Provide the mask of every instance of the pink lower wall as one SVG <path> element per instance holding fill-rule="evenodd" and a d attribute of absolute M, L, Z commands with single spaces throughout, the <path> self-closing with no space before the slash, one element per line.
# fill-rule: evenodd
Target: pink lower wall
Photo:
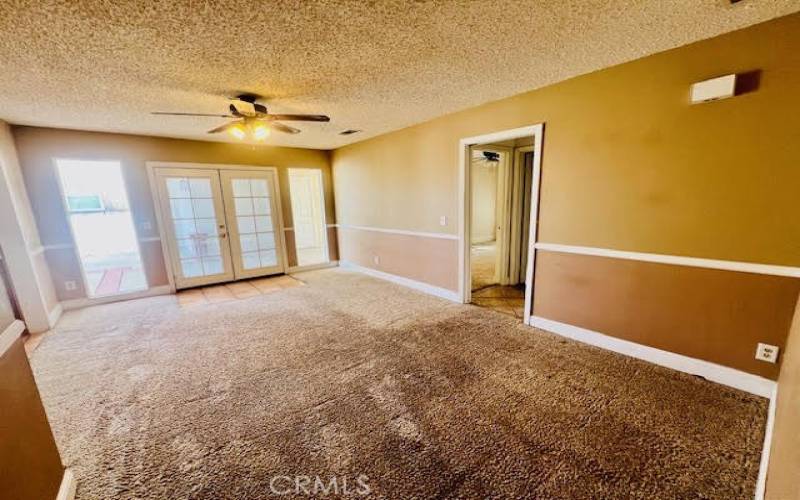
<path fill-rule="evenodd" d="M 458 240 L 373 231 L 348 227 L 338 227 L 339 254 L 341 262 L 349 262 L 365 267 L 407 278 L 452 291 L 458 291 Z M 374 260 L 376 256 L 380 259 L 377 264 Z"/>

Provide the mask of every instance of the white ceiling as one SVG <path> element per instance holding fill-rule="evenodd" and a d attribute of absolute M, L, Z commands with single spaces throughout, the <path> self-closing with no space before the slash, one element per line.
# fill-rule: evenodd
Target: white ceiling
<path fill-rule="evenodd" d="M 3 0 L 0 4 L 0 118 L 10 123 L 210 140 L 230 140 L 226 135 L 210 136 L 204 132 L 224 122 L 219 118 L 153 117 L 151 110 L 224 114 L 228 103 L 225 97 L 241 91 L 260 93 L 272 112 L 330 114 L 329 124 L 291 122 L 304 132 L 294 136 L 275 133 L 268 141 L 273 144 L 329 149 L 467 108 L 800 10 L 799 0 L 744 0 L 732 6 L 727 0 L 456 0 L 424 1 L 383 0 L 259 1 L 209 0 L 201 1 Z M 343 138 L 337 133 L 351 127 L 365 132 Z"/>

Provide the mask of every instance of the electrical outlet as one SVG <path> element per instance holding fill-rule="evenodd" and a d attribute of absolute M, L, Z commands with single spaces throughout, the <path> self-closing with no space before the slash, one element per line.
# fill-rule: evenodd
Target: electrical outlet
<path fill-rule="evenodd" d="M 378 255 L 374 255 L 376 256 L 373 256 L 373 261 L 375 265 L 379 265 L 380 263 L 380 257 Z"/>
<path fill-rule="evenodd" d="M 443 216 L 445 215 L 439 217 L 439 225 L 442 226 L 447 226 L 447 216 Z"/>
<path fill-rule="evenodd" d="M 64 284 L 64 289 L 67 291 L 72 291 L 76 290 L 77 286 L 76 281 L 65 281 Z"/>
<path fill-rule="evenodd" d="M 149 231 L 152 229 L 152 225 L 150 221 L 148 220 L 141 222 L 141 229 L 144 231 Z"/>
<path fill-rule="evenodd" d="M 779 351 L 779 347 L 772 345 L 762 343 L 758 343 L 755 358 L 759 360 L 771 363 L 776 363 L 778 358 Z"/>

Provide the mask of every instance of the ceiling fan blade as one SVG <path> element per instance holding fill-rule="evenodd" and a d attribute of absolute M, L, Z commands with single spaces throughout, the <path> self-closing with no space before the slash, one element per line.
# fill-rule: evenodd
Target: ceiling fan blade
<path fill-rule="evenodd" d="M 279 131 L 290 134 L 296 134 L 301 132 L 300 130 L 277 122 L 272 122 L 269 127 Z"/>
<path fill-rule="evenodd" d="M 244 115 L 238 111 L 238 109 L 232 104 L 230 104 L 229 107 L 230 113 L 235 117 L 240 117 L 238 118 L 244 117 Z"/>
<path fill-rule="evenodd" d="M 188 113 L 163 112 L 151 112 L 151 114 L 156 115 L 186 116 L 210 117 L 216 117 L 229 118 L 233 117 L 231 115 L 217 114 Z"/>
<path fill-rule="evenodd" d="M 234 120 L 236 121 L 229 122 L 220 126 L 215 128 L 208 131 L 209 134 L 220 133 L 225 131 L 229 128 L 236 124 L 242 123 L 241 122 L 241 120 Z"/>
<path fill-rule="evenodd" d="M 330 118 L 325 115 L 295 114 L 271 114 L 267 117 L 272 120 L 291 121 L 302 121 L 325 122 L 329 122 Z"/>

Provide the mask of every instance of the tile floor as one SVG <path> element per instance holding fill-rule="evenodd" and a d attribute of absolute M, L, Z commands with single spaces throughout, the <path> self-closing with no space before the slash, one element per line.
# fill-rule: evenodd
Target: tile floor
<path fill-rule="evenodd" d="M 177 293 L 178 304 L 185 307 L 243 299 L 273 292 L 283 289 L 306 285 L 302 281 L 287 275 L 259 278 L 203 287 L 182 290 Z"/>
<path fill-rule="evenodd" d="M 281 275 L 272 277 L 258 278 L 179 291 L 176 295 L 179 304 L 183 307 L 237 300 L 269 293 L 284 289 L 306 285 L 302 281 L 287 275 Z M 26 354 L 30 357 L 48 332 L 27 335 L 24 342 Z"/>
<path fill-rule="evenodd" d="M 24 345 L 27 356 L 30 357 L 35 350 L 39 345 L 48 332 L 43 332 L 32 334 L 28 333 L 24 338 Z"/>
<path fill-rule="evenodd" d="M 490 309 L 522 319 L 524 316 L 524 304 L 525 288 L 524 284 L 513 286 L 506 286 L 496 285 L 490 286 L 473 291 L 472 296 L 472 304 Z"/>

